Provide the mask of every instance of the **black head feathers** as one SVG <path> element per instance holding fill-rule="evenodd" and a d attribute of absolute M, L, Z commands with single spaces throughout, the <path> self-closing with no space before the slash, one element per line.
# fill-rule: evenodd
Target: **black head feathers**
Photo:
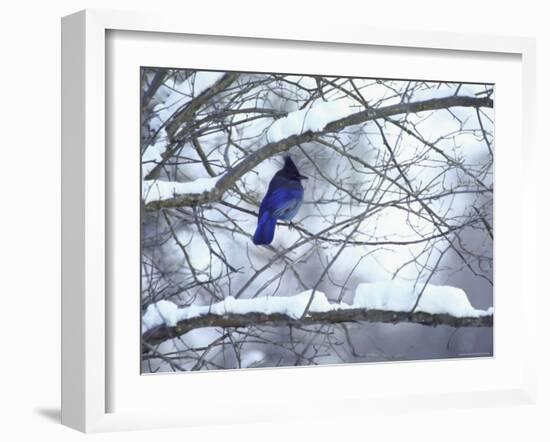
<path fill-rule="evenodd" d="M 307 177 L 303 175 L 300 174 L 297 168 L 290 155 L 286 155 L 284 158 L 285 163 L 283 167 L 279 173 L 284 176 L 290 178 L 299 179 L 297 180 L 307 179 Z"/>

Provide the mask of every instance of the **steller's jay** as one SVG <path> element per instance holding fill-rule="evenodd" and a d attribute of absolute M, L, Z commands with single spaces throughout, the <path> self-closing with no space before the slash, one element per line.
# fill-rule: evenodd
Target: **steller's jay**
<path fill-rule="evenodd" d="M 253 239 L 254 244 L 258 245 L 271 243 L 273 239 L 277 220 L 291 221 L 293 217 L 297 214 L 303 199 L 304 189 L 300 181 L 308 178 L 300 174 L 296 166 L 293 162 L 290 156 L 286 156 L 283 168 L 275 174 L 270 183 L 266 194 L 261 203 L 258 218 L 258 224 Z"/>

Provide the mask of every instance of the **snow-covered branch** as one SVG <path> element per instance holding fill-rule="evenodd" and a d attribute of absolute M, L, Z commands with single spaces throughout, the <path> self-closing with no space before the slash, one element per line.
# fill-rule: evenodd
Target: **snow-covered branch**
<path fill-rule="evenodd" d="M 324 293 L 316 291 L 310 304 L 311 290 L 289 297 L 261 297 L 250 299 L 237 299 L 229 297 L 220 302 L 209 305 L 179 308 L 176 304 L 165 300 L 149 305 L 142 319 L 142 332 L 144 341 L 151 346 L 182 335 L 194 329 L 206 327 L 229 327 L 240 328 L 254 326 L 305 326 L 319 324 L 332 324 L 352 322 L 403 323 L 407 322 L 429 326 L 445 325 L 456 328 L 461 327 L 490 327 L 493 323 L 493 309 L 481 310 L 473 308 L 463 290 L 453 287 L 427 284 L 414 310 L 420 288 L 404 282 L 389 281 L 380 283 L 366 283 L 358 285 L 353 303 L 330 302 Z"/>
<path fill-rule="evenodd" d="M 263 161 L 268 158 L 286 151 L 292 147 L 302 143 L 307 143 L 324 134 L 337 132 L 346 127 L 381 118 L 386 118 L 405 113 L 415 113 L 455 107 L 493 107 L 493 100 L 488 97 L 451 96 L 409 103 L 400 103 L 378 108 L 368 108 L 362 111 L 339 117 L 338 113 L 334 113 L 335 119 L 325 124 L 323 128 L 314 127 L 313 129 L 306 125 L 291 136 L 288 127 L 278 128 L 274 141 L 268 136 L 267 143 L 249 155 L 225 173 L 210 190 L 198 193 L 185 193 L 161 200 L 149 200 L 145 205 L 145 210 L 158 210 L 162 208 L 169 208 L 198 205 L 210 203 L 220 200 L 223 194 L 242 177 Z"/>
<path fill-rule="evenodd" d="M 178 182 L 157 180 L 145 181 L 142 184 L 142 191 L 143 199 L 146 204 L 152 201 L 159 201 L 172 199 L 178 195 L 191 194 L 198 194 L 210 191 L 214 188 L 218 180 L 217 176 L 212 178 L 200 178 L 196 180 L 187 182 Z"/>

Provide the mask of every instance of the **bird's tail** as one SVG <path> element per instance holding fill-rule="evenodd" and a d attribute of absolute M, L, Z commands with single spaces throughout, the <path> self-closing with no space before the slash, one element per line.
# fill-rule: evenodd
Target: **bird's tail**
<path fill-rule="evenodd" d="M 269 212 L 265 211 L 259 219 L 256 231 L 254 235 L 253 240 L 254 244 L 259 245 L 265 244 L 266 245 L 271 243 L 273 239 L 277 218 L 270 216 Z"/>

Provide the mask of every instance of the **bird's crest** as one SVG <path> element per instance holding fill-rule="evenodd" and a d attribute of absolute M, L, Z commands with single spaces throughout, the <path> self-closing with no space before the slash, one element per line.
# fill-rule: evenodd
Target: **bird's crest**
<path fill-rule="evenodd" d="M 283 157 L 285 162 L 283 168 L 279 173 L 290 178 L 299 179 L 297 180 L 307 179 L 306 176 L 300 174 L 297 167 L 289 154 L 288 154 Z"/>
<path fill-rule="evenodd" d="M 284 157 L 284 168 L 291 172 L 298 174 L 298 170 L 290 155 L 288 154 L 287 153 Z"/>

